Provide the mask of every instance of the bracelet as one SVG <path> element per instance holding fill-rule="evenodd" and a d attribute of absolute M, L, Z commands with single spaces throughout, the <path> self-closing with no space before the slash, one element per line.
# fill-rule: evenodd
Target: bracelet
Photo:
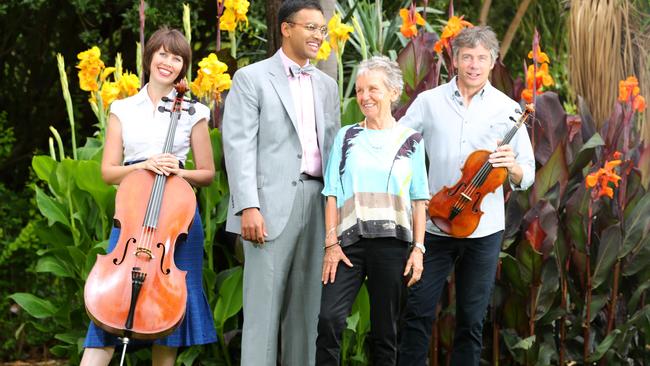
<path fill-rule="evenodd" d="M 325 250 L 334 246 L 339 245 L 340 245 L 341 241 L 339 239 L 338 241 L 332 244 L 328 245 L 327 244 L 326 242 L 324 246 L 323 247 L 324 251 Z"/>

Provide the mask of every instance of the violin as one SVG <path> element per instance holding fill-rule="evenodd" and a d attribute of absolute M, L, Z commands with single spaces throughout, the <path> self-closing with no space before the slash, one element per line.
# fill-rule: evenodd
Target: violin
<path fill-rule="evenodd" d="M 114 222 L 121 230 L 115 248 L 109 254 L 99 255 L 87 279 L 84 289 L 85 306 L 89 316 L 97 326 L 110 333 L 123 337 L 124 351 L 130 337 L 138 339 L 156 339 L 170 334 L 184 319 L 187 296 L 186 272 L 178 269 L 174 262 L 175 245 L 186 238 L 196 210 L 196 199 L 193 189 L 187 181 L 175 175 L 165 176 L 143 169 L 129 173 L 120 183 L 116 196 Z M 182 81 L 176 87 L 176 94 L 171 111 L 162 106 L 158 110 L 171 112 L 171 119 L 162 153 L 171 153 L 177 124 L 183 110 L 192 114 L 194 108 L 182 109 L 187 84 Z M 163 103 L 172 100 L 163 97 Z"/>
<path fill-rule="evenodd" d="M 433 223 L 443 232 L 453 237 L 462 238 L 469 236 L 475 231 L 483 214 L 480 208 L 482 200 L 486 195 L 495 191 L 499 186 L 503 185 L 508 175 L 507 169 L 503 167 L 494 167 L 488 161 L 491 152 L 487 150 L 476 150 L 469 155 L 462 169 L 462 176 L 454 186 L 450 187 L 445 186 L 431 198 L 428 208 L 429 215 Z M 519 128 L 534 111 L 534 105 L 528 103 L 524 112 L 509 131 L 499 145 L 501 146 L 509 143 Z"/>

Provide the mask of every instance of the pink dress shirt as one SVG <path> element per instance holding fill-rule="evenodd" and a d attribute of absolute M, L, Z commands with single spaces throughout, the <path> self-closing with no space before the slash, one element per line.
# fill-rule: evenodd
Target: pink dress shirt
<path fill-rule="evenodd" d="M 317 177 L 322 177 L 322 162 L 317 137 L 314 107 L 314 101 L 311 76 L 305 74 L 301 74 L 297 77 L 291 77 L 290 65 L 305 66 L 307 65 L 299 65 L 292 60 L 280 49 L 280 54 L 288 80 L 297 118 L 298 135 L 301 142 L 302 149 L 301 172 Z"/>

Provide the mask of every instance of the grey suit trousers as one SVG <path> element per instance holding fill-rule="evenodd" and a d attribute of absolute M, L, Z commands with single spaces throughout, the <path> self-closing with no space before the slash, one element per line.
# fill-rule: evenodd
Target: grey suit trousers
<path fill-rule="evenodd" d="M 316 332 L 321 294 L 321 278 L 323 255 L 322 244 L 324 240 L 324 201 L 321 191 L 323 187 L 322 183 L 316 180 L 298 180 L 296 194 L 287 225 L 277 238 L 260 245 L 244 240 L 244 252 L 245 258 L 243 295 L 244 317 L 242 341 L 242 366 L 276 366 L 279 333 L 281 349 L 280 361 L 282 366 L 301 366 L 314 365 Z M 254 314 L 247 318 L 246 314 Z"/>

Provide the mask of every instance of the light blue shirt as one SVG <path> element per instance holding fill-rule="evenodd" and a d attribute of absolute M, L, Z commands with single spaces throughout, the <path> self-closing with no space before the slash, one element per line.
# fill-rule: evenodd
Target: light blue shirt
<path fill-rule="evenodd" d="M 400 121 L 400 124 L 410 127 L 421 133 L 423 137 L 429 162 L 429 186 L 432 196 L 446 186 L 451 188 L 462 176 L 461 170 L 469 154 L 478 149 L 496 151 L 498 140 L 503 140 L 508 131 L 515 125 L 510 118 L 519 119 L 522 109 L 518 104 L 489 83 L 473 97 L 468 108 L 465 104 L 454 79 L 450 82 L 419 94 Z M 468 237 L 477 239 L 505 229 L 505 214 L 503 190 L 500 186 L 494 193 L 486 195 L 482 201 L 481 209 L 484 213 L 476 230 Z M 523 173 L 522 179 L 518 187 L 511 183 L 511 187 L 516 190 L 525 190 L 533 184 L 535 175 L 535 161 L 532 146 L 525 127 L 521 127 L 510 142 Z M 427 232 L 443 235 L 431 222 L 427 219 Z"/>
<path fill-rule="evenodd" d="M 389 129 L 376 130 L 363 128 L 358 123 L 341 128 L 334 141 L 324 179 L 323 195 L 336 197 L 338 213 L 337 234 L 343 246 L 350 245 L 362 238 L 394 237 L 407 242 L 412 242 L 412 216 L 411 201 L 429 199 L 429 194 L 426 175 L 424 147 L 422 143 L 422 136 L 414 130 L 398 124 Z"/>

